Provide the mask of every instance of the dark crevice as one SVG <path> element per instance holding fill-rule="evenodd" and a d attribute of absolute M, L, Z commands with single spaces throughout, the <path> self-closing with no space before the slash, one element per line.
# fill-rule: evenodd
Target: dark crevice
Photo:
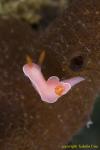
<path fill-rule="evenodd" d="M 73 58 L 72 59 L 70 64 L 70 68 L 74 71 L 80 71 L 83 67 L 84 63 L 84 59 L 83 56 L 77 56 Z"/>

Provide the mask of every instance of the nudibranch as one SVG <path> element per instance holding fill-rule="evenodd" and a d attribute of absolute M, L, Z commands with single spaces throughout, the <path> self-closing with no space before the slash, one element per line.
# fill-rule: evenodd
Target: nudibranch
<path fill-rule="evenodd" d="M 25 75 L 29 78 L 32 83 L 33 86 L 36 90 L 40 96 L 42 101 L 44 101 L 48 103 L 53 103 L 57 101 L 60 97 L 64 95 L 75 85 L 84 80 L 84 78 L 82 77 L 74 77 L 70 79 L 66 80 L 64 80 L 60 81 L 60 80 L 57 76 L 53 76 L 49 77 L 47 81 L 45 79 L 41 71 L 41 70 L 40 66 L 32 62 L 30 58 L 28 56 L 27 61 L 28 59 L 28 63 L 23 66 L 23 71 Z"/>

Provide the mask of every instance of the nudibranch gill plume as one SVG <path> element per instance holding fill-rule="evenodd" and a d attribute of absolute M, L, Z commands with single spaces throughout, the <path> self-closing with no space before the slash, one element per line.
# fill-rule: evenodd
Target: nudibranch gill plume
<path fill-rule="evenodd" d="M 27 57 L 27 59 L 28 63 L 23 66 L 23 71 L 25 75 L 29 78 L 32 83 L 33 86 L 36 90 L 40 96 L 42 101 L 44 101 L 48 103 L 53 103 L 57 101 L 60 97 L 64 95 L 75 85 L 84 80 L 86 80 L 82 77 L 78 76 L 79 77 L 74 77 L 69 79 L 60 81 L 60 80 L 57 76 L 53 76 L 49 77 L 47 81 L 45 79 L 41 71 L 41 70 L 40 66 L 32 62 L 31 58 L 29 57 Z"/>

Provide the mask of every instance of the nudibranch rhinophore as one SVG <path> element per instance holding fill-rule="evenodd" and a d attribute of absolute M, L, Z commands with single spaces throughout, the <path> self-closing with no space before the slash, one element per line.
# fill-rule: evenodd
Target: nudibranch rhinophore
<path fill-rule="evenodd" d="M 29 58 L 26 60 L 28 60 L 28 64 L 25 64 L 23 67 L 23 71 L 26 76 L 31 80 L 33 86 L 39 94 L 41 98 L 41 100 L 49 103 L 53 103 L 57 101 L 58 99 L 59 98 L 67 93 L 71 88 L 72 87 L 82 81 L 85 80 L 83 77 L 74 77 L 70 79 L 66 80 L 64 80 L 60 81 L 60 80 L 57 76 L 53 76 L 49 77 L 47 81 L 45 79 L 41 71 L 41 70 L 40 66 L 34 63 L 33 64 Z"/>

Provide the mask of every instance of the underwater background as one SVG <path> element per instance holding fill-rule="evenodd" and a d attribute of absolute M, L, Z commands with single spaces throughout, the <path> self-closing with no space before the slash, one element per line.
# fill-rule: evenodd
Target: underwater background
<path fill-rule="evenodd" d="M 74 144 L 78 145 L 79 144 L 83 145 L 81 144 L 94 145 L 98 145 L 96 146 L 100 147 L 100 116 L 99 118 L 100 110 L 100 97 L 99 95 L 96 99 L 96 102 L 95 102 L 93 111 L 91 115 L 91 119 L 93 123 L 93 125 L 92 123 L 88 129 L 87 126 L 86 126 L 79 131 L 72 139 L 69 143 L 70 144 L 74 145 Z M 85 147 L 84 150 L 86 149 Z M 99 149 L 98 147 L 97 149 Z"/>

